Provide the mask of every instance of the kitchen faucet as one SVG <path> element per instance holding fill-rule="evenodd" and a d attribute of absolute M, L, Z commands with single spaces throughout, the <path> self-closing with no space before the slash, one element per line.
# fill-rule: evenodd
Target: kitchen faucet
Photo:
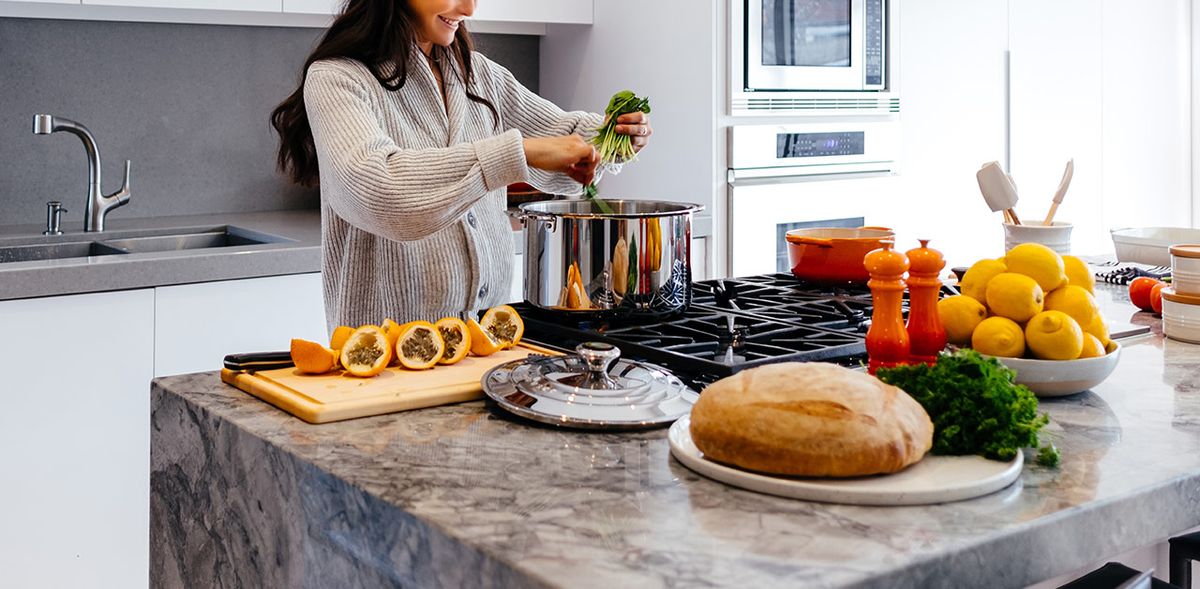
<path fill-rule="evenodd" d="M 87 151 L 89 180 L 87 201 L 85 207 L 85 232 L 99 232 L 104 230 L 104 219 L 108 212 L 129 202 L 130 198 L 129 184 L 130 180 L 130 161 L 126 160 L 123 184 L 118 192 L 105 196 L 101 190 L 101 162 L 98 147 L 94 138 L 85 126 L 74 121 L 43 114 L 38 114 L 33 116 L 33 134 L 45 135 L 63 131 L 72 133 L 80 137 Z"/>

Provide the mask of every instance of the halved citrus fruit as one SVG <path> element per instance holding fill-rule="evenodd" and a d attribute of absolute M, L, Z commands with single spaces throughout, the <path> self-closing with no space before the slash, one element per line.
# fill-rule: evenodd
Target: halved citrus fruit
<path fill-rule="evenodd" d="M 362 377 L 369 377 L 377 375 L 385 369 L 391 359 L 392 351 L 388 346 L 387 336 L 378 325 L 364 325 L 353 332 L 347 340 L 341 351 L 340 361 L 344 368 L 352 375 Z"/>
<path fill-rule="evenodd" d="M 340 350 L 344 345 L 354 331 L 354 328 L 349 326 L 342 325 L 335 328 L 331 338 L 330 348 L 336 350 Z"/>
<path fill-rule="evenodd" d="M 388 318 L 387 318 L 379 325 L 387 337 L 389 349 L 393 350 L 393 355 L 390 364 L 395 365 L 399 363 L 398 354 L 394 353 L 396 347 L 396 343 L 402 333 L 408 326 L 408 324 L 403 326 Z"/>
<path fill-rule="evenodd" d="M 519 314 L 511 307 L 507 305 L 501 305 L 488 310 L 480 321 L 481 327 L 492 335 L 495 340 L 502 343 L 504 348 L 511 348 L 518 344 L 523 336 L 524 326 Z"/>
<path fill-rule="evenodd" d="M 495 339 L 490 332 L 486 331 L 475 319 L 470 319 L 466 322 L 468 327 L 468 333 L 470 337 L 470 350 L 472 354 L 479 356 L 488 356 L 504 348 L 504 343 Z"/>
<path fill-rule="evenodd" d="M 396 343 L 396 348 L 395 352 L 399 359 L 400 364 L 409 369 L 420 370 L 433 367 L 442 357 L 445 349 L 445 345 L 439 332 L 434 324 L 424 321 L 416 321 L 408 324 L 401 333 Z"/>
<path fill-rule="evenodd" d="M 444 353 L 437 363 L 449 365 L 454 364 L 466 357 L 471 347 L 471 337 L 467 326 L 462 320 L 455 317 L 447 317 L 438 321 L 435 325 L 445 345 Z"/>
<path fill-rule="evenodd" d="M 335 367 L 337 360 L 337 352 L 324 346 L 319 343 L 301 339 L 292 339 L 290 345 L 290 356 L 297 369 L 304 373 L 321 374 L 331 371 Z"/>

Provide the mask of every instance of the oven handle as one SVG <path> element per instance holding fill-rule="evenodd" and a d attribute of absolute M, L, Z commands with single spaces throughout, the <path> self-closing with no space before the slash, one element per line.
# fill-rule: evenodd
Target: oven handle
<path fill-rule="evenodd" d="M 817 173 L 810 169 L 784 168 L 772 168 L 770 169 L 729 169 L 727 181 L 731 187 L 755 186 L 840 179 L 850 180 L 855 179 L 891 176 L 897 173 L 892 169 L 870 169 L 850 171 L 832 171 Z"/>

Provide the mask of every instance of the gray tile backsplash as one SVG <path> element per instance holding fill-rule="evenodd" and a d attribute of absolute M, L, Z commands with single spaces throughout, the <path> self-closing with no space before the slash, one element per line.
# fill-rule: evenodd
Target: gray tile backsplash
<path fill-rule="evenodd" d="M 316 208 L 316 192 L 291 186 L 275 169 L 276 138 L 268 122 L 270 110 L 294 88 L 300 66 L 322 32 L 318 29 L 51 20 L 0 18 L 0 224 L 43 223 L 46 200 L 60 200 L 68 210 L 63 222 L 82 222 L 88 168 L 82 143 L 73 134 L 32 135 L 31 116 L 41 112 L 73 119 L 87 126 L 97 138 L 103 162 L 105 194 L 118 190 L 124 159 L 132 160 L 132 201 L 109 218 Z M 476 34 L 478 49 L 513 71 L 517 78 L 536 91 L 538 84 L 538 37 Z"/>

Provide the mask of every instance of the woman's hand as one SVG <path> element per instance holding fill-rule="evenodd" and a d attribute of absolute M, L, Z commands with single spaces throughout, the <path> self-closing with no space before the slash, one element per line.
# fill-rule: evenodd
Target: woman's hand
<path fill-rule="evenodd" d="M 593 178 L 599 161 L 599 157 L 594 147 L 578 135 L 567 135 L 565 136 L 524 139 L 524 148 L 527 162 L 529 166 L 547 171 L 566 174 L 574 180 L 584 185 L 590 184 Z"/>
<path fill-rule="evenodd" d="M 618 124 L 614 127 L 615 133 L 629 135 L 634 153 L 639 152 L 648 143 L 649 137 L 653 134 L 648 115 L 642 112 L 636 112 L 620 115 L 617 119 Z"/>

